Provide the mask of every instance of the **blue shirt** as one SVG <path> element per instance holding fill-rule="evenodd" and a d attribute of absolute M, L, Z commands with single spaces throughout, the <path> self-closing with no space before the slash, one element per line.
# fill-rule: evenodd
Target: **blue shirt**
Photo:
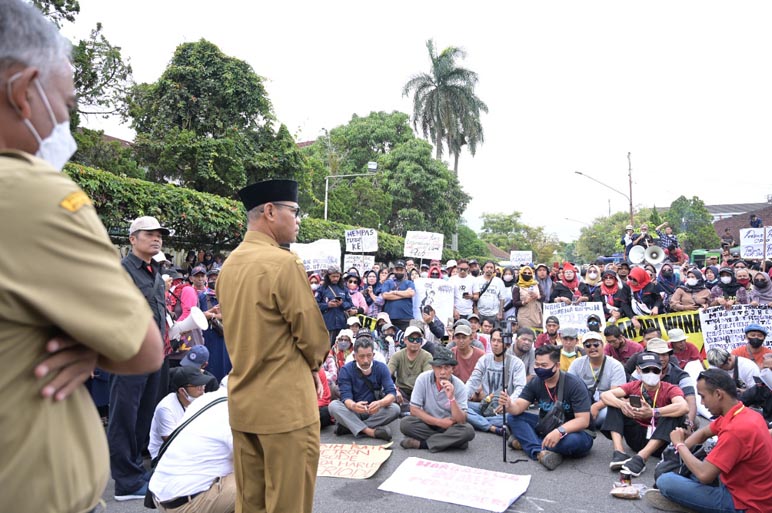
<path fill-rule="evenodd" d="M 372 361 L 372 372 L 364 377 L 356 366 L 356 361 L 345 364 L 340 370 L 338 376 L 338 384 L 341 396 L 341 402 L 345 402 L 348 398 L 358 403 L 360 401 L 371 402 L 375 401 L 374 394 L 365 382 L 366 378 L 372 386 L 373 390 L 382 390 L 384 396 L 391 394 L 396 397 L 396 389 L 387 365 L 378 361 Z"/>
<path fill-rule="evenodd" d="M 386 300 L 384 306 L 384 311 L 389 314 L 390 319 L 413 319 L 413 298 L 404 298 L 395 300 Z M 402 291 L 411 289 L 415 292 L 415 285 L 411 280 L 405 279 L 398 282 L 390 278 L 384 283 L 380 291 L 381 294 L 391 291 Z"/>

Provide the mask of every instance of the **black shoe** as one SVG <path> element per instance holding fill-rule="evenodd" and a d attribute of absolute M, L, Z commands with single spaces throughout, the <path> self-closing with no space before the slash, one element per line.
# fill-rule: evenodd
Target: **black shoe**
<path fill-rule="evenodd" d="M 350 430 L 342 424 L 338 423 L 337 425 L 336 423 L 335 434 L 336 436 L 340 436 L 350 434 L 352 434 Z"/>
<path fill-rule="evenodd" d="M 639 455 L 635 455 L 627 462 L 623 465 L 621 470 L 625 473 L 630 475 L 634 477 L 638 477 L 645 469 L 645 462 Z"/>
<path fill-rule="evenodd" d="M 631 458 L 630 456 L 623 452 L 617 451 L 615 450 L 612 457 L 609 467 L 612 470 L 619 470 L 627 463 L 628 463 Z"/>
<path fill-rule="evenodd" d="M 379 427 L 375 428 L 374 433 L 374 437 L 386 441 L 392 441 L 392 434 L 387 425 L 383 427 Z"/>

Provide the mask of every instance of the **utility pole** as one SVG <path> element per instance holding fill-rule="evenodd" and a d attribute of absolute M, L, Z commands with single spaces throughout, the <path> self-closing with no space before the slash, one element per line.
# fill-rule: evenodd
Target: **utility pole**
<path fill-rule="evenodd" d="M 629 197 L 628 195 L 629 202 L 630 224 L 634 226 L 634 213 L 633 208 L 632 189 L 633 191 L 632 184 L 631 154 L 632 153 L 628 152 L 628 170 L 629 192 Z"/>

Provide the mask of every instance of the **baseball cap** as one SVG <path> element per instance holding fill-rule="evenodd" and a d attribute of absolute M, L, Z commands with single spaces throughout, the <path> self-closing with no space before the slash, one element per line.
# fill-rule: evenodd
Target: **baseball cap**
<path fill-rule="evenodd" d="M 376 322 L 380 320 L 384 320 L 385 322 L 390 323 L 390 317 L 388 313 L 384 312 L 380 312 L 377 316 L 376 318 Z"/>
<path fill-rule="evenodd" d="M 583 334 L 581 340 L 583 342 L 590 340 L 597 340 L 603 342 L 603 336 L 598 332 L 590 331 Z"/>
<path fill-rule="evenodd" d="M 438 346 L 434 351 L 433 359 L 429 362 L 432 366 L 449 365 L 455 366 L 458 363 L 455 358 L 451 350 L 443 346 Z"/>
<path fill-rule="evenodd" d="M 676 328 L 668 331 L 668 337 L 671 343 L 674 342 L 678 342 L 687 340 L 685 332 L 681 329 Z"/>
<path fill-rule="evenodd" d="M 350 326 L 356 324 L 361 326 L 361 323 L 358 317 L 354 316 L 347 318 L 347 325 Z"/>
<path fill-rule="evenodd" d="M 545 322 L 545 326 L 547 324 L 553 323 L 558 325 L 560 324 L 559 319 L 555 316 L 548 316 Z"/>
<path fill-rule="evenodd" d="M 194 367 L 180 367 L 175 369 L 172 374 L 171 381 L 175 390 L 176 390 L 182 387 L 191 386 L 199 386 L 207 384 L 211 378 L 203 373 L 198 369 Z"/>
<path fill-rule="evenodd" d="M 766 328 L 758 324 L 754 323 L 752 323 L 745 327 L 744 332 L 746 334 L 752 331 L 757 331 L 763 333 L 766 337 L 768 332 Z"/>
<path fill-rule="evenodd" d="M 457 334 L 464 334 L 468 336 L 471 336 L 472 332 L 471 327 L 467 326 L 469 325 L 459 324 L 454 330 L 454 335 Z"/>
<path fill-rule="evenodd" d="M 340 268 L 338 265 L 333 264 L 327 267 L 327 274 L 339 274 L 341 273 Z"/>
<path fill-rule="evenodd" d="M 198 265 L 193 268 L 190 274 L 192 276 L 193 276 L 197 274 L 206 274 L 207 271 L 205 266 L 202 265 Z"/>
<path fill-rule="evenodd" d="M 180 366 L 185 367 L 201 368 L 201 366 L 207 363 L 209 359 L 209 351 L 204 345 L 197 345 L 192 347 L 182 359 L 180 362 Z"/>
<path fill-rule="evenodd" d="M 450 268 L 458 266 L 456 260 L 452 259 L 449 259 L 446 264 L 446 268 Z"/>
<path fill-rule="evenodd" d="M 390 322 L 386 322 L 381 328 L 381 331 L 384 332 L 389 329 L 393 327 L 396 331 L 396 327 Z"/>
<path fill-rule="evenodd" d="M 156 230 L 161 231 L 164 236 L 169 236 L 173 234 L 173 231 L 165 227 L 162 227 L 157 219 L 151 216 L 143 216 L 135 219 L 131 224 L 129 230 L 129 235 L 133 234 L 137 231 L 154 231 Z"/>
<path fill-rule="evenodd" d="M 646 351 L 638 354 L 638 359 L 637 364 L 641 369 L 653 367 L 661 370 L 662 366 L 659 355 L 652 352 Z"/>
<path fill-rule="evenodd" d="M 578 332 L 576 328 L 571 327 L 567 327 L 563 329 L 562 329 L 560 333 L 561 333 L 561 337 L 566 338 L 571 338 L 576 339 L 578 336 Z"/>
<path fill-rule="evenodd" d="M 406 331 L 405 334 L 405 338 L 409 337 L 412 334 L 416 334 L 423 335 L 423 333 L 419 327 L 415 326 L 409 326 Z"/>
<path fill-rule="evenodd" d="M 220 269 L 218 268 L 214 268 L 206 272 L 207 276 L 215 275 L 219 275 Z"/>
<path fill-rule="evenodd" d="M 402 268 L 404 269 L 406 265 L 404 260 L 400 259 L 394 263 L 394 268 Z"/>
<path fill-rule="evenodd" d="M 669 353 L 672 349 L 668 346 L 667 342 L 662 339 L 658 338 L 653 338 L 648 341 L 646 347 L 646 351 L 655 353 L 660 354 L 664 354 Z"/>
<path fill-rule="evenodd" d="M 633 226 L 629 224 L 627 226 L 626 224 L 625 230 L 633 230 Z"/>
<path fill-rule="evenodd" d="M 478 323 L 480 320 L 479 314 L 473 313 L 467 316 L 467 320 L 471 320 L 472 318 L 477 319 Z"/>

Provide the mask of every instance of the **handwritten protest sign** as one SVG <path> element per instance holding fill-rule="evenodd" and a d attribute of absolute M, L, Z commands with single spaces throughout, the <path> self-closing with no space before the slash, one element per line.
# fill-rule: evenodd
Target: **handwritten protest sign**
<path fill-rule="evenodd" d="M 404 256 L 425 259 L 435 259 L 440 260 L 442 257 L 442 252 L 444 245 L 444 235 L 439 233 L 416 231 L 408 231 L 405 236 L 404 249 Z"/>
<path fill-rule="evenodd" d="M 346 271 L 353 267 L 355 267 L 359 272 L 361 277 L 365 271 L 372 269 L 375 262 L 375 256 L 371 255 L 360 255 L 344 254 L 344 261 L 343 270 Z"/>
<path fill-rule="evenodd" d="M 345 230 L 346 252 L 374 252 L 378 251 L 378 238 L 376 229 L 366 228 L 357 228 L 359 229 Z"/>
<path fill-rule="evenodd" d="M 353 479 L 365 479 L 371 477 L 392 454 L 391 444 L 381 445 L 334 444 L 321 444 L 317 476 L 326 477 L 333 477 Z"/>
<path fill-rule="evenodd" d="M 405 495 L 450 503 L 488 511 L 503 512 L 521 495 L 525 493 L 530 483 L 531 476 L 492 471 L 449 463 L 438 462 L 409 456 L 390 477 L 379 486 L 379 490 L 388 491 Z"/>
<path fill-rule="evenodd" d="M 568 305 L 563 303 L 545 303 L 543 306 L 543 318 L 546 322 L 547 317 L 552 316 L 556 316 L 560 322 L 560 329 L 562 330 L 569 326 L 578 330 L 579 338 L 588 331 L 586 322 L 589 315 L 596 314 L 601 320 L 601 333 L 605 327 L 605 316 L 603 310 L 602 303 L 598 302 L 583 302 L 585 303 L 572 304 Z"/>
<path fill-rule="evenodd" d="M 321 239 L 311 243 L 296 243 L 290 244 L 290 250 L 296 254 L 303 261 L 306 271 L 316 271 L 325 270 L 331 265 L 335 265 L 340 266 L 341 251 L 339 239 Z"/>
<path fill-rule="evenodd" d="M 510 251 L 510 262 L 515 266 L 522 266 L 533 262 L 532 251 Z"/>
<path fill-rule="evenodd" d="M 764 255 L 764 249 L 765 229 L 766 231 L 766 257 L 772 256 L 772 227 L 767 227 L 763 228 L 756 228 L 740 229 L 740 254 L 742 258 L 755 259 L 761 259 Z"/>
<path fill-rule="evenodd" d="M 700 313 L 703 338 L 707 348 L 713 348 L 720 347 L 730 351 L 745 344 L 744 328 L 749 324 L 754 323 L 767 327 L 772 325 L 772 308 L 765 306 L 733 305 L 732 309 L 728 310 L 724 307 L 720 306 L 709 308 Z"/>
<path fill-rule="evenodd" d="M 437 318 L 444 323 L 453 316 L 454 294 L 453 286 L 447 280 L 427 278 L 419 278 L 414 281 L 416 292 L 413 298 L 414 319 L 421 319 L 421 312 L 424 306 L 430 305 L 435 311 Z"/>
<path fill-rule="evenodd" d="M 643 339 L 643 334 L 646 329 L 654 327 L 659 329 L 664 340 L 668 340 L 667 331 L 671 329 L 678 328 L 683 330 L 687 336 L 688 341 L 692 343 L 700 350 L 703 346 L 703 337 L 701 321 L 701 314 L 697 311 L 684 311 L 652 316 L 637 316 L 640 323 L 640 329 L 636 329 L 633 324 L 631 319 L 625 317 L 618 320 L 616 324 L 620 329 L 624 337 L 634 341 L 641 342 Z"/>

